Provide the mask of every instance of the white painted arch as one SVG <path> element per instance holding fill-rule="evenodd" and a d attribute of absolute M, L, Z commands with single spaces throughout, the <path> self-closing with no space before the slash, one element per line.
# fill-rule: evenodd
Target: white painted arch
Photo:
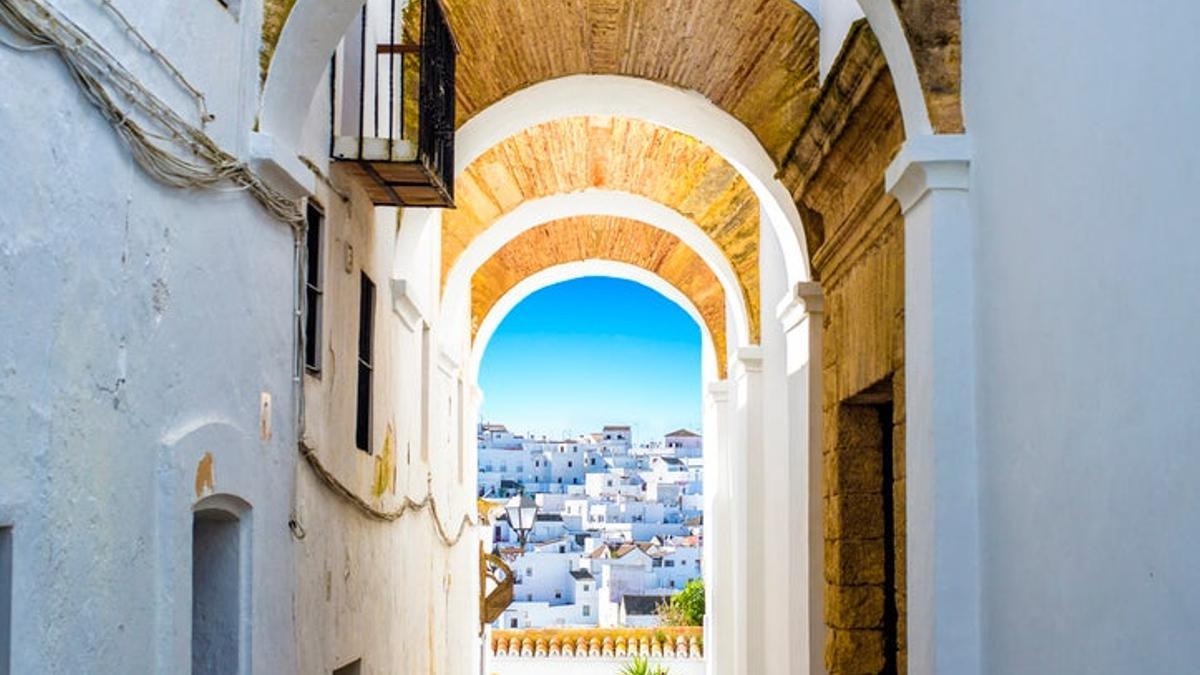
<path fill-rule="evenodd" d="M 470 318 L 471 280 L 476 270 L 511 240 L 531 229 L 549 222 L 567 217 L 592 215 L 622 217 L 640 221 L 676 236 L 700 256 L 717 277 L 725 293 L 727 318 L 730 326 L 729 345 L 750 343 L 750 319 L 741 283 L 725 255 L 700 227 L 675 210 L 643 196 L 617 191 L 588 190 L 579 192 L 560 194 L 525 202 L 499 219 L 474 239 L 460 255 L 448 274 L 442 301 L 442 319 L 448 329 L 447 336 L 467 336 Z"/>
<path fill-rule="evenodd" d="M 857 0 L 870 26 L 879 42 L 893 80 L 901 111 L 906 137 L 910 139 L 933 133 L 927 105 L 908 39 L 893 0 Z"/>
<path fill-rule="evenodd" d="M 744 178 L 758 197 L 763 218 L 774 228 L 783 249 L 788 278 L 793 282 L 810 281 L 811 276 L 802 225 L 798 211 L 787 188 L 775 178 L 777 170 L 774 162 L 753 133 L 737 119 L 697 92 L 678 88 L 645 79 L 619 75 L 572 75 L 538 83 L 514 93 L 481 111 L 458 130 L 456 141 L 456 176 L 460 174 L 482 154 L 499 143 L 529 127 L 571 117 L 597 115 L 636 119 L 692 136 L 710 147 L 732 165 Z"/>
<path fill-rule="evenodd" d="M 482 321 L 471 347 L 466 367 L 466 380 L 473 384 L 478 382 L 479 368 L 488 345 L 496 330 L 510 312 L 526 298 L 536 292 L 554 284 L 586 277 L 606 277 L 624 279 L 650 288 L 677 305 L 690 315 L 701 331 L 702 359 L 702 374 L 704 382 L 714 382 L 718 380 L 717 360 L 711 333 L 697 308 L 685 294 L 661 277 L 636 265 L 604 259 L 590 259 L 556 265 L 529 276 L 505 293 L 489 311 Z"/>

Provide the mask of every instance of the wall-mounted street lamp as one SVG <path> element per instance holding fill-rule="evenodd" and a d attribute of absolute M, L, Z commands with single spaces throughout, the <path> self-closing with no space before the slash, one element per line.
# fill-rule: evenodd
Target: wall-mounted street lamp
<path fill-rule="evenodd" d="M 522 494 L 510 499 L 505 505 L 505 509 L 510 525 L 517 534 L 520 546 L 524 550 L 529 532 L 533 529 L 539 508 L 535 499 L 526 495 Z"/>

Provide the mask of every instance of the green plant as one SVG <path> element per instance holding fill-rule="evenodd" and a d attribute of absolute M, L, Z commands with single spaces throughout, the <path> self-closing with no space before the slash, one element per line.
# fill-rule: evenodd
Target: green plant
<path fill-rule="evenodd" d="M 658 614 L 660 621 L 666 626 L 702 626 L 705 614 L 705 591 L 703 579 L 693 579 L 678 593 L 671 597 L 669 601 L 658 606 Z"/>
<path fill-rule="evenodd" d="M 669 675 L 669 669 L 659 666 L 651 666 L 648 659 L 641 657 L 634 657 L 632 663 L 622 668 L 618 675 Z"/>

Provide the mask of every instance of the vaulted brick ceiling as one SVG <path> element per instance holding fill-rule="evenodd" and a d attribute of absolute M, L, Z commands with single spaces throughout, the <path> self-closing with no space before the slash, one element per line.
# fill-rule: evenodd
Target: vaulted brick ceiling
<path fill-rule="evenodd" d="M 625 74 L 698 91 L 748 125 L 778 162 L 803 124 L 818 90 L 818 25 L 794 0 L 442 0 L 462 50 L 459 62 L 458 103 L 460 124 L 508 94 L 545 80 L 576 74 Z M 935 132 L 956 134 L 964 129 L 961 105 L 961 24 L 959 0 L 892 0 L 910 45 Z M 264 78 L 283 26 L 297 0 L 264 0 L 262 64 Z"/>
<path fill-rule="evenodd" d="M 811 17 L 792 0 L 443 0 L 460 47 L 457 89 L 460 124 L 503 97 L 538 82 L 574 74 L 621 74 L 649 79 L 702 93 L 749 127 L 776 159 L 781 158 L 803 123 L 818 89 L 818 27 Z"/>
<path fill-rule="evenodd" d="M 477 270 L 472 280 L 472 333 L 476 330 L 501 297 L 523 280 L 539 272 L 561 264 L 592 259 L 607 260 L 632 264 L 656 274 L 689 298 L 703 319 L 713 340 L 720 373 L 724 375 L 726 348 L 724 291 L 714 273 L 693 249 L 671 233 L 636 220 L 604 216 L 581 216 L 552 221 L 527 231 L 507 243 Z"/>
<path fill-rule="evenodd" d="M 752 339 L 758 340 L 758 282 L 759 205 L 755 194 L 735 168 L 707 146 L 691 136 L 636 120 L 606 117 L 576 117 L 531 127 L 495 146 L 472 163 L 456 183 L 456 209 L 443 214 L 443 281 L 468 244 L 500 217 L 528 200 L 592 188 L 637 194 L 674 209 L 700 227 L 724 253 L 738 277 L 750 318 Z"/>

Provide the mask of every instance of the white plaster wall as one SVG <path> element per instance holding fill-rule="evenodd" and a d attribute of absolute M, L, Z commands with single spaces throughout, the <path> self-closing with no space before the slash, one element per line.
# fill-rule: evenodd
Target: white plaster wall
<path fill-rule="evenodd" d="M 429 355 L 425 355 L 425 317 L 411 326 L 393 310 L 392 275 L 402 273 L 419 307 L 431 307 L 425 269 L 439 266 L 438 237 L 403 229 L 429 227 L 436 234 L 437 224 L 398 216 L 394 209 L 373 209 L 356 188 L 347 206 L 321 186 L 318 196 L 327 204 L 328 225 L 324 245 L 324 338 L 321 376 L 306 375 L 306 443 L 316 449 L 325 465 L 359 495 L 385 510 L 396 509 L 405 496 L 420 501 L 431 484 L 443 524 L 453 536 L 464 513 L 474 513 L 475 481 L 460 479 L 455 434 L 458 395 L 453 367 L 441 356 L 434 323 Z M 476 629 L 478 540 L 469 530 L 460 544 L 449 550 L 437 539 L 430 512 L 412 512 L 389 524 L 367 518 L 316 480 L 307 466 L 299 467 L 296 514 L 308 535 L 297 546 L 297 576 L 303 581 L 296 590 L 298 659 L 304 671 L 326 672 L 361 657 L 363 673 L 472 672 L 479 654 L 472 646 Z M 376 285 L 372 451 L 370 455 L 354 446 L 360 276 L 364 270 Z M 407 265 L 397 268 L 398 245 L 411 247 L 402 253 Z M 388 483 L 380 494 L 375 490 L 378 470 Z M 430 415 L 427 439 L 421 419 L 425 410 Z M 427 410 L 421 403 L 423 395 L 430 397 Z"/>
<path fill-rule="evenodd" d="M 286 528 L 296 456 L 288 419 L 292 403 L 292 235 L 243 193 L 190 193 L 153 184 L 133 163 L 109 127 L 83 100 L 58 59 L 46 52 L 29 54 L 0 50 L 0 192 L 6 204 L 0 215 L 0 423 L 5 432 L 0 464 L 0 520 L 12 524 L 15 563 L 12 672 L 186 673 L 190 659 L 191 514 L 198 461 L 212 453 L 215 491 L 235 494 L 250 503 L 252 566 L 251 664 L 255 672 L 294 672 L 291 539 Z M 158 7 L 116 0 L 145 31 L 206 93 L 216 120 L 209 130 L 224 145 L 236 151 L 254 113 L 246 89 L 255 85 L 254 50 L 246 48 L 246 34 L 259 30 L 254 3 L 246 3 L 240 23 L 213 1 Z M 195 107 L 151 67 L 94 2 L 61 2 L 61 6 L 192 120 Z M 259 439 L 260 393 L 272 395 L 271 438 Z"/>
<path fill-rule="evenodd" d="M 963 3 L 966 116 L 974 147 L 970 195 L 977 241 L 981 517 L 984 669 L 986 673 L 1165 673 L 1194 671 L 1200 652 L 1195 630 L 1200 618 L 1200 500 L 1197 496 L 1200 383 L 1200 310 L 1196 186 L 1200 180 L 1200 43 L 1195 38 L 1200 6 L 1180 0 L 1154 3 L 1154 10 L 1124 2 L 1005 3 L 968 0 Z"/>

